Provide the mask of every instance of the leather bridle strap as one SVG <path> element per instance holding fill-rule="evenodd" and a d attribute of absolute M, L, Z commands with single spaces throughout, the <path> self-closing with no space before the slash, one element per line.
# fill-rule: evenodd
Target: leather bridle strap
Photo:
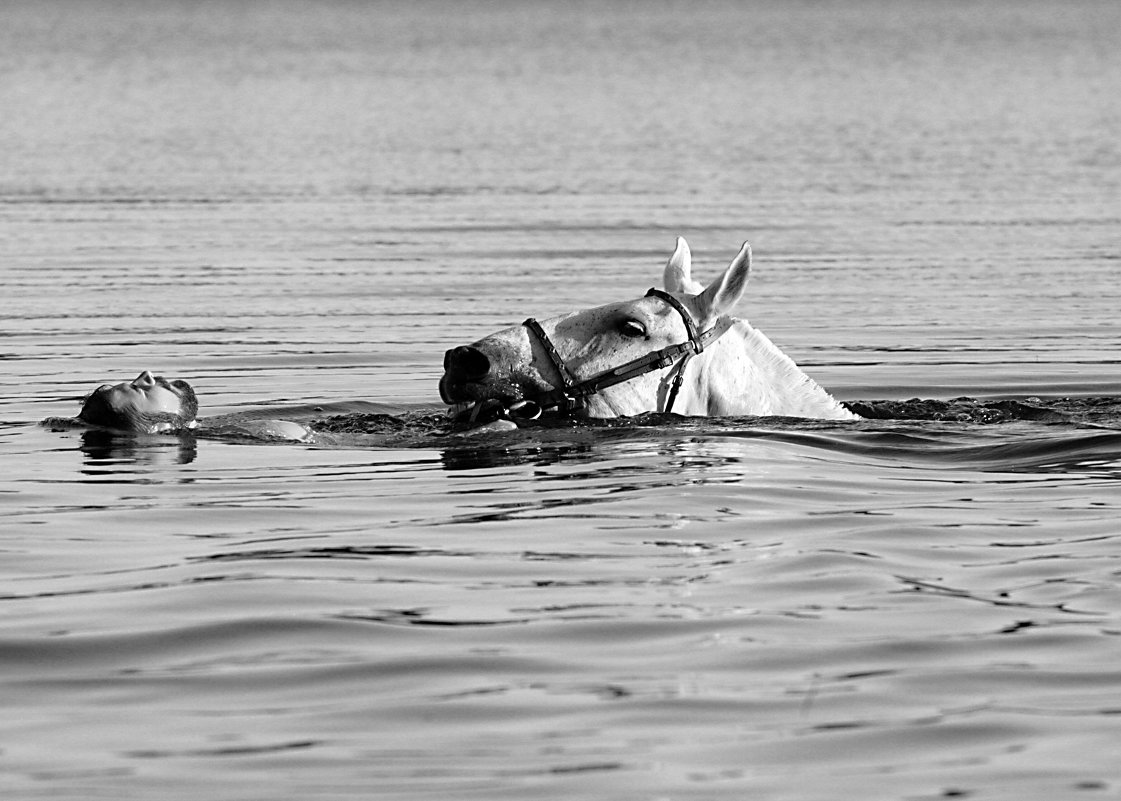
<path fill-rule="evenodd" d="M 690 312 L 676 297 L 662 290 L 651 288 L 646 292 L 646 297 L 656 297 L 664 301 L 678 312 L 682 318 L 686 327 L 689 340 L 695 347 L 695 354 L 703 351 L 706 342 L 698 333 L 696 324 Z"/>
<path fill-rule="evenodd" d="M 647 296 L 660 298 L 680 314 L 688 331 L 688 341 L 663 348 L 583 380 L 576 380 L 544 330 L 534 318 L 527 319 L 523 324 L 538 339 L 558 373 L 561 385 L 531 398 L 543 409 L 554 408 L 567 412 L 582 408 L 587 398 L 609 387 L 632 380 L 653 371 L 670 367 L 681 358 L 663 412 L 671 412 L 683 380 L 685 367 L 691 357 L 702 352 L 705 346 L 718 337 L 715 327 L 698 334 L 696 324 L 686 307 L 669 293 L 653 288 L 648 291 Z"/>
<path fill-rule="evenodd" d="M 550 395 L 557 392 L 557 399 L 547 404 L 543 402 L 541 396 L 535 399 L 543 408 L 560 407 L 562 411 L 570 411 L 583 406 L 583 396 L 578 393 L 573 394 L 578 383 L 567 367 L 554 345 L 536 319 L 531 317 L 524 321 L 523 325 L 534 335 L 541 344 L 557 372 L 560 378 L 561 386 L 545 394 Z"/>

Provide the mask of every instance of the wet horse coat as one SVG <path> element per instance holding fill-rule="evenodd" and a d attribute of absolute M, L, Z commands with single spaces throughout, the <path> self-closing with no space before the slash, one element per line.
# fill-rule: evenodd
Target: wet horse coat
<path fill-rule="evenodd" d="M 652 411 L 670 411 L 687 415 L 712 416 L 774 415 L 843 420 L 858 419 L 822 389 L 766 337 L 747 322 L 728 315 L 745 293 L 751 265 L 751 250 L 746 242 L 728 268 L 706 288 L 692 280 L 690 247 L 680 237 L 664 271 L 664 291 L 653 290 L 647 296 L 512 327 L 447 352 L 440 390 L 444 402 L 455 405 L 494 401 L 505 408 L 554 407 L 591 417 L 627 416 Z"/>

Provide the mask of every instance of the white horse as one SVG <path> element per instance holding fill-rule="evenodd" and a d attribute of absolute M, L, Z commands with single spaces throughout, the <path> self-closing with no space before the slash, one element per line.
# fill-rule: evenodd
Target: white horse
<path fill-rule="evenodd" d="M 745 321 L 727 316 L 746 291 L 752 253 L 747 242 L 723 274 L 705 289 L 691 278 L 691 253 L 685 240 L 680 237 L 664 271 L 664 291 L 652 289 L 648 296 L 512 327 L 446 352 L 440 397 L 462 414 L 477 415 L 484 405 L 510 416 L 532 417 L 547 409 L 599 418 L 668 411 L 695 416 L 785 416 L 841 420 L 860 419 L 823 390 L 765 336 Z"/>

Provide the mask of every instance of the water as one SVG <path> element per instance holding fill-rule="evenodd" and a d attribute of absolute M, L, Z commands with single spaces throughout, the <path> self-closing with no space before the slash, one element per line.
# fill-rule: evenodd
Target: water
<path fill-rule="evenodd" d="M 1121 475 L 1118 238 L 1121 222 L 1121 12 L 1114 3 L 342 3 L 75 2 L 7 3 L 0 13 L 0 277 L 0 504 L 0 786 L 6 798 L 1097 798 L 1117 793 L 1121 707 L 1118 479 Z M 448 435 L 432 417 L 443 350 L 522 319 L 639 295 L 655 281 L 678 233 L 690 238 L 699 273 L 711 276 L 750 237 L 757 263 L 744 313 L 838 397 L 881 415 L 857 424 L 646 418 L 609 425 L 532 428 L 484 439 Z M 331 430 L 330 446 L 309 447 L 233 437 L 106 439 L 38 426 L 45 417 L 73 415 L 85 391 L 148 368 L 193 382 L 208 416 L 282 410 Z"/>

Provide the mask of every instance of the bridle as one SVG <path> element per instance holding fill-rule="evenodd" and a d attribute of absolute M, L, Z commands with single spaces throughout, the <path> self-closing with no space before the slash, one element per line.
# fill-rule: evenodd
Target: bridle
<path fill-rule="evenodd" d="M 560 377 L 560 386 L 526 398 L 544 409 L 556 408 L 565 414 L 583 408 L 588 398 L 609 387 L 632 380 L 653 371 L 675 366 L 674 374 L 663 412 L 671 412 L 684 378 L 685 369 L 689 361 L 723 333 L 714 327 L 699 333 L 697 325 L 687 308 L 676 298 L 664 291 L 651 287 L 645 297 L 656 297 L 667 303 L 681 315 L 688 333 L 688 341 L 668 346 L 580 381 L 575 378 L 552 342 L 536 319 L 530 317 L 523 324 L 541 344 Z"/>

